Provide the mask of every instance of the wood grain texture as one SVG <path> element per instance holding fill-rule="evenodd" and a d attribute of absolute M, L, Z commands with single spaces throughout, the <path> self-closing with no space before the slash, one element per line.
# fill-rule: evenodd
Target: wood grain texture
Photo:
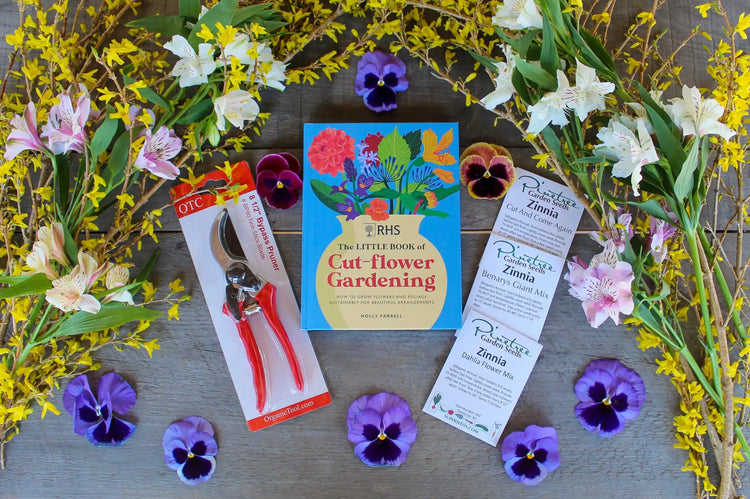
<path fill-rule="evenodd" d="M 135 387 L 139 401 L 126 418 L 139 424 L 136 433 L 121 449 L 93 448 L 85 438 L 73 435 L 70 415 L 32 416 L 6 450 L 9 468 L 0 473 L 0 497 L 100 496 L 353 497 L 490 497 L 530 495 L 551 498 L 606 494 L 610 498 L 691 497 L 694 493 L 694 475 L 680 471 L 687 455 L 674 447 L 672 418 L 679 414 L 679 398 L 666 377 L 655 374 L 654 353 L 637 350 L 633 332 L 608 322 L 595 330 L 587 325 L 579 302 L 568 295 L 566 286 L 559 285 L 540 341 L 545 347 L 510 421 L 509 431 L 522 430 L 527 424 L 552 425 L 558 429 L 562 466 L 532 490 L 507 479 L 498 450 L 420 412 L 453 342 L 453 331 L 379 331 L 311 332 L 311 338 L 334 401 L 330 406 L 254 434 L 247 430 L 182 234 L 172 209 L 166 209 L 159 238 L 162 254 L 153 278 L 160 287 L 179 276 L 194 299 L 181 308 L 181 321 L 156 321 L 148 334 L 160 339 L 161 348 L 150 360 L 144 351 L 100 351 L 102 370 L 92 376 L 94 383 L 104 372 L 118 371 Z M 519 167 L 533 168 L 532 151 L 525 147 L 518 132 L 504 123 L 493 127 L 493 116 L 479 108 L 465 109 L 463 99 L 413 61 L 408 61 L 411 88 L 399 96 L 399 109 L 381 116 L 368 111 L 353 91 L 354 69 L 312 86 L 291 86 L 283 93 L 265 91 L 261 107 L 273 115 L 248 152 L 231 157 L 254 163 L 269 151 L 289 151 L 301 156 L 303 122 L 459 121 L 461 148 L 480 140 L 508 145 Z M 370 469 L 360 463 L 346 437 L 345 414 L 350 402 L 361 395 L 380 391 L 395 391 L 411 404 L 420 433 L 406 464 L 396 469 Z M 644 377 L 648 400 L 640 415 L 618 436 L 605 440 L 582 429 L 572 411 L 577 401 L 572 388 L 591 359 L 616 357 Z M 213 480 L 196 488 L 185 487 L 163 461 L 160 437 L 171 422 L 196 414 L 213 422 L 219 444 L 218 467 Z M 463 298 L 467 295 L 500 203 L 474 200 L 462 191 Z M 267 210 L 297 297 L 300 291 L 301 205 L 287 211 Z M 701 20 L 688 0 L 678 0 L 669 5 L 675 40 Z M 698 48 L 685 55 L 685 79 L 706 82 L 702 72 L 706 60 Z M 0 0 L 0 32 L 6 34 L 17 26 L 14 2 Z M 576 238 L 571 252 L 589 258 L 598 247 L 581 232 Z M 174 13 L 177 3 L 167 0 L 147 2 L 147 12 Z M 650 1 L 623 1 L 622 22 L 637 11 L 650 7 Z M 156 207 L 168 201 L 166 189 L 151 202 Z M 735 17 L 746 0 L 732 0 L 730 6 Z M 584 217 L 579 230 L 592 229 L 591 222 Z M 62 409 L 61 391 L 52 400 Z M 746 482 L 750 477 L 745 466 L 740 473 Z M 150 248 L 146 246 L 140 258 L 146 259 Z"/>

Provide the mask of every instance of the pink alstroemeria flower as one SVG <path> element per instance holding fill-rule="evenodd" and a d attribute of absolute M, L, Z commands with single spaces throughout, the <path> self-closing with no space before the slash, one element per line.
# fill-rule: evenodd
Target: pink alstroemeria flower
<path fill-rule="evenodd" d="M 24 112 L 23 117 L 19 115 L 14 116 L 10 123 L 12 129 L 6 140 L 6 150 L 4 154 L 5 161 L 8 161 L 14 158 L 21 152 L 27 150 L 34 150 L 42 152 L 49 153 L 49 149 L 44 145 L 39 136 L 38 131 L 36 115 L 36 109 L 34 103 L 30 102 L 27 106 Z"/>
<path fill-rule="evenodd" d="M 604 251 L 593 258 L 589 267 L 576 256 L 568 265 L 570 272 L 564 276 L 571 286 L 569 291 L 571 295 L 581 300 L 587 319 L 593 327 L 598 328 L 608 317 L 619 325 L 619 313 L 630 314 L 634 308 L 631 286 L 634 276 L 631 265 L 627 262 L 619 261 L 614 243 L 610 243 Z"/>
<path fill-rule="evenodd" d="M 61 277 L 52 282 L 53 288 L 46 291 L 46 298 L 49 303 L 54 306 L 65 312 L 80 310 L 94 314 L 98 313 L 101 307 L 100 303 L 92 294 L 87 294 L 86 277 L 84 274 L 75 270 L 69 274 Z"/>
<path fill-rule="evenodd" d="M 667 242 L 677 231 L 676 227 L 661 219 L 650 217 L 649 220 L 650 229 L 649 244 L 655 263 L 662 263 L 667 257 L 669 248 Z M 676 224 L 677 218 L 675 214 L 671 212 L 668 215 Z"/>
<path fill-rule="evenodd" d="M 84 281 L 86 285 L 86 291 L 88 291 L 103 275 L 107 273 L 112 266 L 113 265 L 109 262 L 100 265 L 96 259 L 88 253 L 81 250 L 78 254 L 78 265 L 74 268 L 73 272 L 79 272 L 84 277 Z"/>
<path fill-rule="evenodd" d="M 91 101 L 87 91 L 83 91 L 77 101 L 74 109 L 69 91 L 58 95 L 60 103 L 53 106 L 50 110 L 48 121 L 44 127 L 40 137 L 47 138 L 49 147 L 54 154 L 63 154 L 70 151 L 83 152 L 87 138 L 85 127 L 88 120 L 92 116 Z"/>
<path fill-rule="evenodd" d="M 179 173 L 179 168 L 169 160 L 175 156 L 180 151 L 182 143 L 181 139 L 171 130 L 165 126 L 161 126 L 154 135 L 151 130 L 145 130 L 145 140 L 143 145 L 138 154 L 134 163 L 137 168 L 146 170 L 157 176 L 170 180 L 176 178 Z"/>

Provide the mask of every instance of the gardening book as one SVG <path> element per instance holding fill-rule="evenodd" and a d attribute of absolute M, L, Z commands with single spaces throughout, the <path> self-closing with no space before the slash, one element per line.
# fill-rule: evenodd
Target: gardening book
<path fill-rule="evenodd" d="M 304 124 L 303 183 L 302 282 L 301 311 L 303 328 L 317 330 L 457 329 L 461 327 L 461 254 L 457 123 L 357 123 L 353 124 Z"/>

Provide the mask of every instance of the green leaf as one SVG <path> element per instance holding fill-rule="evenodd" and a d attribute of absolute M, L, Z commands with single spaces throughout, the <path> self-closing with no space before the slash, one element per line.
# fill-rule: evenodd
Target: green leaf
<path fill-rule="evenodd" d="M 327 207 L 335 212 L 339 213 L 338 206 L 337 208 L 338 203 L 345 203 L 347 197 L 345 194 L 341 193 L 330 194 L 331 190 L 331 186 L 317 179 L 312 179 L 310 183 L 312 189 L 318 199 Z"/>
<path fill-rule="evenodd" d="M 201 4 L 200 0 L 179 0 L 179 11 L 180 15 L 188 18 L 195 19 L 199 17 L 201 10 Z"/>
<path fill-rule="evenodd" d="M 171 16 L 156 15 L 142 18 L 132 21 L 126 24 L 129 28 L 140 28 L 152 33 L 161 35 L 165 39 L 170 39 L 175 35 L 188 36 L 188 31 L 186 24 L 186 18 L 182 16 L 170 15 Z"/>
<path fill-rule="evenodd" d="M 107 194 L 123 182 L 124 178 L 124 173 L 129 159 L 130 137 L 129 133 L 125 131 L 116 139 L 110 155 L 109 161 L 107 165 L 103 170 L 101 174 L 106 183 Z"/>
<path fill-rule="evenodd" d="M 91 142 L 91 149 L 92 159 L 95 163 L 98 158 L 110 145 L 119 127 L 120 121 L 119 119 L 113 119 L 107 116 L 96 131 Z"/>
<path fill-rule="evenodd" d="M 678 175 L 686 158 L 683 148 L 682 142 L 676 138 L 668 122 L 666 122 L 661 114 L 644 100 L 644 106 L 651 122 L 654 128 L 659 145 L 659 147 L 669 162 L 673 174 Z"/>
<path fill-rule="evenodd" d="M 63 249 L 66 255 L 71 262 L 76 262 L 78 258 L 78 249 L 74 239 L 67 224 L 62 223 L 63 235 L 64 238 Z"/>
<path fill-rule="evenodd" d="M 421 135 L 421 130 L 413 130 L 405 135 L 404 138 L 408 145 L 410 150 L 410 161 L 412 161 L 419 156 L 420 151 L 422 146 Z"/>
<path fill-rule="evenodd" d="M 615 64 L 611 57 L 599 38 L 593 35 L 581 27 L 580 32 L 581 36 L 591 50 L 606 67 L 614 73 L 617 71 Z"/>
<path fill-rule="evenodd" d="M 431 191 L 435 194 L 438 201 L 446 198 L 456 192 L 460 189 L 460 185 L 453 185 L 455 186 L 437 188 Z"/>
<path fill-rule="evenodd" d="M 54 157 L 53 165 L 55 178 L 57 186 L 56 199 L 56 203 L 61 213 L 66 213 L 67 209 L 70 185 L 70 167 L 67 155 L 63 154 L 59 154 Z"/>
<path fill-rule="evenodd" d="M 659 293 L 649 296 L 643 299 L 644 302 L 659 302 L 668 296 L 671 290 L 670 286 L 664 281 L 662 281 L 662 287 Z"/>
<path fill-rule="evenodd" d="M 232 17 L 232 25 L 237 26 L 244 22 L 249 21 L 254 17 L 258 17 L 262 20 L 267 19 L 272 15 L 276 15 L 276 11 L 272 9 L 272 3 L 261 3 L 259 4 L 251 5 L 237 10 Z"/>
<path fill-rule="evenodd" d="M 393 189 L 387 188 L 383 188 L 376 191 L 369 192 L 372 198 L 395 199 L 399 198 L 399 192 Z"/>
<path fill-rule="evenodd" d="M 692 191 L 694 184 L 694 174 L 699 164 L 698 160 L 700 140 L 696 139 L 693 139 L 688 155 L 683 163 L 674 187 L 676 196 L 679 201 L 683 201 Z"/>
<path fill-rule="evenodd" d="M 177 124 L 186 125 L 198 122 L 210 115 L 213 110 L 213 103 L 210 98 L 206 98 L 194 105 L 177 120 Z"/>
<path fill-rule="evenodd" d="M 562 28 L 564 26 L 564 22 L 563 15 L 561 9 L 559 0 L 540 0 L 539 3 L 542 10 L 551 21 L 551 24 L 556 27 Z"/>
<path fill-rule="evenodd" d="M 421 197 L 421 193 L 415 193 L 419 195 L 416 197 L 410 193 L 402 193 L 399 197 L 402 206 L 408 213 L 412 213 L 415 209 L 419 200 Z"/>
<path fill-rule="evenodd" d="M 469 54 L 477 61 L 494 74 L 497 74 L 497 68 L 496 63 L 499 62 L 490 57 L 484 56 L 475 52 L 471 50 L 466 49 Z"/>
<path fill-rule="evenodd" d="M 409 162 L 411 157 L 411 151 L 408 143 L 398 132 L 395 126 L 393 131 L 382 139 L 378 148 L 378 156 L 381 163 L 392 176 L 397 177 L 392 173 L 401 171 Z"/>
<path fill-rule="evenodd" d="M 419 210 L 419 214 L 422 214 L 426 216 L 435 216 L 439 218 L 449 218 L 450 214 L 446 212 L 432 209 L 425 208 Z"/>
<path fill-rule="evenodd" d="M 172 105 L 166 100 L 150 88 L 143 88 L 139 90 L 140 94 L 148 101 L 168 111 L 173 111 Z"/>
<path fill-rule="evenodd" d="M 557 88 L 557 79 L 549 73 L 540 67 L 530 63 L 522 59 L 516 59 L 516 68 L 524 77 L 528 83 L 530 83 L 539 88 L 550 91 L 555 91 Z"/>
<path fill-rule="evenodd" d="M 554 32 L 547 16 L 543 14 L 543 35 L 540 59 L 542 68 L 550 74 L 555 75 L 560 67 L 560 61 L 556 46 Z"/>
<path fill-rule="evenodd" d="M 671 224 L 675 224 L 661 205 L 656 199 L 649 199 L 651 200 L 638 202 L 634 201 L 628 201 L 627 204 L 636 207 L 641 210 L 654 217 L 665 221 Z"/>
<path fill-rule="evenodd" d="M 520 59 L 528 59 L 528 54 L 530 46 L 536 41 L 538 35 L 542 33 L 542 30 L 536 29 L 531 29 L 519 38 L 512 37 L 499 30 L 495 30 L 505 43 L 511 46 L 516 53 L 521 56 Z M 516 57 L 516 61 L 518 61 L 520 57 Z"/>
<path fill-rule="evenodd" d="M 606 158 L 599 156 L 588 156 L 579 158 L 572 162 L 572 164 L 603 164 L 607 162 Z"/>
<path fill-rule="evenodd" d="M 201 40 L 196 34 L 201 31 L 203 25 L 206 25 L 211 31 L 215 33 L 216 27 L 216 23 L 220 23 L 224 25 L 231 25 L 234 13 L 237 9 L 237 0 L 221 0 L 198 20 L 188 36 L 188 41 L 193 48 L 197 51 L 197 47 Z"/>
<path fill-rule="evenodd" d="M 77 335 L 119 327 L 131 321 L 153 320 L 163 315 L 162 313 L 149 308 L 118 303 L 107 303 L 101 307 L 100 311 L 96 314 L 80 311 L 73 314 L 63 321 L 53 334 L 54 338 Z"/>
<path fill-rule="evenodd" d="M 511 80 L 515 89 L 519 96 L 522 100 L 527 106 L 533 103 L 530 96 L 526 82 L 521 74 L 515 67 L 512 74 Z"/>
<path fill-rule="evenodd" d="M 147 87 L 145 88 L 139 89 L 140 94 L 148 101 L 169 111 L 173 111 L 173 108 L 171 104 L 153 90 Z M 127 69 L 123 68 L 123 80 L 126 85 L 132 84 L 136 80 L 126 73 L 131 70 Z"/>
<path fill-rule="evenodd" d="M 49 278 L 43 273 L 38 273 L 27 276 L 8 276 L 0 278 L 0 282 L 11 286 L 0 290 L 0 299 L 5 299 L 25 296 L 37 294 L 41 294 L 52 288 L 52 284 Z"/>

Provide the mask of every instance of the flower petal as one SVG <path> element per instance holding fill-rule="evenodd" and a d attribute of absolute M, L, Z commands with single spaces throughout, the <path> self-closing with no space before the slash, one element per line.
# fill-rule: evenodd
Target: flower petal
<path fill-rule="evenodd" d="M 273 153 L 265 155 L 257 164 L 256 169 L 257 174 L 269 170 L 274 172 L 278 175 L 283 171 L 288 170 L 290 166 L 286 157 L 280 154 Z"/>
<path fill-rule="evenodd" d="M 352 418 L 349 428 L 348 437 L 349 441 L 356 444 L 366 440 L 368 441 L 376 439 L 380 432 L 382 422 L 382 418 L 380 412 L 367 408 Z M 373 436 L 373 427 L 376 431 Z"/>
<path fill-rule="evenodd" d="M 108 401 L 112 411 L 123 414 L 135 405 L 136 401 L 136 394 L 131 385 L 117 373 L 106 373 L 100 380 L 97 389 L 98 398 L 100 402 Z"/>
<path fill-rule="evenodd" d="M 119 446 L 131 437 L 136 428 L 136 425 L 112 416 L 107 429 L 107 421 L 103 421 L 97 425 L 90 428 L 86 435 L 90 442 L 96 446 Z"/>
<path fill-rule="evenodd" d="M 620 432 L 624 429 L 624 422 L 619 414 L 609 405 L 602 403 L 593 403 L 581 402 L 575 406 L 575 413 L 578 418 L 581 425 L 590 432 L 597 433 L 603 437 L 608 437 Z"/>
<path fill-rule="evenodd" d="M 210 479 L 214 473 L 216 468 L 216 460 L 212 457 L 193 456 L 186 461 L 177 471 L 180 480 L 189 485 L 197 485 Z"/>
<path fill-rule="evenodd" d="M 382 112 L 391 110 L 397 108 L 396 96 L 396 92 L 387 86 L 383 85 L 384 86 L 379 86 L 371 90 L 364 98 L 365 104 L 369 109 L 375 112 Z"/>

